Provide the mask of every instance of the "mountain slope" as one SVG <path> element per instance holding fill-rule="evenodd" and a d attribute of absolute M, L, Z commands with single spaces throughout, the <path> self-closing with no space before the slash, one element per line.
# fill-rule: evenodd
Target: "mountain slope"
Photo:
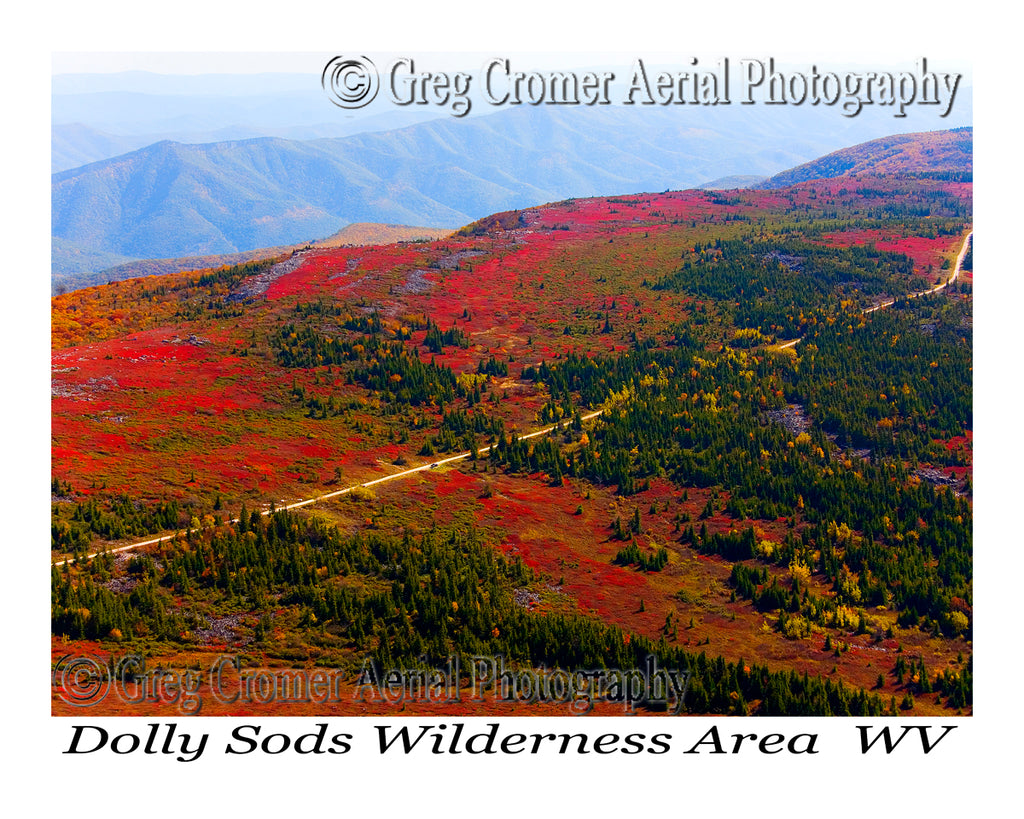
<path fill-rule="evenodd" d="M 774 176 L 755 187 L 762 189 L 777 189 L 808 180 L 860 174 L 928 173 L 972 173 L 973 128 L 959 128 L 953 130 L 894 135 L 840 150 Z"/>
<path fill-rule="evenodd" d="M 195 145 L 161 142 L 131 153 L 52 176 L 52 235 L 64 242 L 54 256 L 54 270 L 62 273 L 73 250 L 81 263 L 89 252 L 132 258 L 163 258 L 237 252 L 265 246 L 303 242 L 332 233 L 344 224 L 361 221 L 456 227 L 486 214 L 568 197 L 685 188 L 729 174 L 768 174 L 859 138 L 837 128 L 834 120 L 803 112 L 719 111 L 712 117 L 702 112 L 621 108 L 560 110 L 512 109 L 463 121 L 445 118 L 393 131 L 303 142 L 269 138 Z M 871 129 L 870 124 L 844 123 L 844 129 Z"/>
<path fill-rule="evenodd" d="M 209 130 L 174 129 L 158 132 L 115 134 L 81 123 L 54 124 L 51 128 L 51 173 L 57 173 L 119 156 L 162 141 L 182 142 L 186 144 L 244 140 L 259 138 L 280 138 L 294 140 L 307 140 L 346 137 L 356 133 L 392 130 L 431 118 L 430 112 L 416 111 L 389 112 L 361 118 L 354 122 L 348 120 L 282 127 L 263 127 L 244 124 L 232 125 Z"/>
<path fill-rule="evenodd" d="M 434 242 L 301 250 L 285 261 L 105 285 L 53 299 L 51 546 L 54 560 L 189 529 L 189 534 L 138 549 L 135 561 L 68 562 L 51 576 L 54 652 L 145 650 L 148 667 L 174 668 L 168 658 L 219 653 L 234 644 L 280 668 L 357 668 L 376 649 L 394 666 L 452 654 L 513 657 L 521 668 L 625 668 L 654 656 L 660 667 L 695 669 L 688 713 L 949 715 L 970 710 L 973 600 L 971 555 L 972 315 L 968 281 L 887 310 L 879 306 L 949 280 L 971 220 L 971 182 L 904 175 L 806 182 L 783 191 L 685 191 L 579 198 L 486 217 L 467 230 Z M 534 714 L 534 703 L 515 702 L 516 714 Z M 337 707 L 363 708 L 349 695 Z"/>

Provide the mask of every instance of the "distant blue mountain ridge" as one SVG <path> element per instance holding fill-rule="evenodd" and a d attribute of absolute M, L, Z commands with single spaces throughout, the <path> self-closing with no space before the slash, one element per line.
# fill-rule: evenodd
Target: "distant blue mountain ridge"
<path fill-rule="evenodd" d="M 575 197 L 690 188 L 725 177 L 769 176 L 847 146 L 902 129 L 924 131 L 919 120 L 896 120 L 890 116 L 841 117 L 835 110 L 801 108 L 604 107 L 537 107 L 512 108 L 482 117 L 437 119 L 398 129 L 325 139 L 299 140 L 260 138 L 193 144 L 163 141 L 105 160 L 52 174 L 52 269 L 55 277 L 95 272 L 123 261 L 228 253 L 315 240 L 355 221 L 456 228 L 491 213 Z"/>

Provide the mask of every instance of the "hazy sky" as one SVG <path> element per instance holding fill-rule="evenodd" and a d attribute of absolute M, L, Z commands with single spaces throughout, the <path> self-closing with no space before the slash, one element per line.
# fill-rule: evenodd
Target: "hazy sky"
<path fill-rule="evenodd" d="M 350 54 L 366 53 L 379 65 L 399 56 L 429 56 L 432 67 L 438 70 L 474 70 L 494 56 L 518 57 L 532 69 L 564 69 L 599 66 L 627 66 L 640 57 L 649 64 L 676 64 L 692 55 L 710 60 L 722 57 L 765 59 L 769 57 L 788 62 L 813 62 L 831 67 L 848 66 L 865 66 L 887 71 L 912 69 L 919 56 L 929 57 L 942 70 L 970 74 L 971 64 L 961 53 L 943 53 L 939 50 L 919 54 L 905 49 L 887 54 L 847 53 L 833 49 L 813 51 L 766 45 L 756 50 L 744 50 L 725 43 L 716 49 L 704 44 L 693 50 L 667 51 L 641 47 L 631 50 L 553 52 L 521 49 L 506 51 L 434 50 L 428 40 L 421 48 L 402 51 L 351 48 L 341 53 Z M 326 61 L 339 52 L 166 52 L 53 52 L 52 73 L 110 73 L 124 71 L 144 71 L 167 74 L 207 74 L 286 73 L 307 74 L 321 70 Z"/>
<path fill-rule="evenodd" d="M 46 25 L 31 27 L 48 43 L 54 72 L 145 70 L 170 73 L 273 72 L 307 72 L 310 51 L 321 65 L 330 54 L 398 52 L 476 53 L 480 58 L 534 52 L 538 68 L 601 64 L 617 53 L 626 62 L 638 56 L 653 60 L 691 54 L 815 59 L 846 63 L 887 64 L 924 57 L 972 59 L 972 30 L 983 22 L 959 1 L 931 0 L 928 4 L 870 0 L 847 4 L 826 4 L 816 0 L 727 0 L 721 3 L 682 3 L 677 0 L 655 0 L 599 6 L 590 0 L 519 0 L 515 3 L 485 3 L 478 0 L 438 0 L 428 3 L 399 0 L 371 3 L 294 0 L 274 6 L 272 14 L 257 5 L 222 4 L 205 0 L 178 0 L 171 6 L 143 7 L 133 0 L 96 0 L 88 5 L 50 0 Z M 223 52 L 232 52 L 226 66 Z"/>

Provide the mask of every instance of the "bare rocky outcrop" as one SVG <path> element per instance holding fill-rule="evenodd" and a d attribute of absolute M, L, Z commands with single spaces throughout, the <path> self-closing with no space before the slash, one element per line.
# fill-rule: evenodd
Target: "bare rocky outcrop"
<path fill-rule="evenodd" d="M 271 284 L 280 277 L 297 269 L 308 257 L 310 251 L 295 251 L 290 258 L 274 265 L 269 268 L 246 279 L 226 297 L 227 303 L 250 302 L 265 294 Z"/>

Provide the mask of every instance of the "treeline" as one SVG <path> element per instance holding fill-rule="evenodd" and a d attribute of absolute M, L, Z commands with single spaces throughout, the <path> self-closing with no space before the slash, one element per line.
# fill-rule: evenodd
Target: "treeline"
<path fill-rule="evenodd" d="M 791 237 L 778 237 L 769 241 L 747 237 L 740 239 L 716 239 L 704 245 L 697 244 L 676 272 L 660 279 L 652 286 L 657 290 L 668 290 L 721 302 L 720 307 L 730 312 L 737 327 L 757 330 L 766 335 L 794 338 L 815 318 L 840 311 L 840 303 L 843 299 L 858 302 L 883 293 L 906 294 L 913 269 L 913 261 L 903 254 L 881 251 L 868 245 L 839 248 L 822 246 Z"/>
<path fill-rule="evenodd" d="M 761 612 L 778 612 L 777 630 L 789 637 L 810 637 L 812 623 L 818 626 L 848 630 L 858 634 L 870 633 L 869 622 L 863 610 L 854 611 L 846 605 L 831 598 L 823 598 L 810 592 L 799 580 L 799 573 L 792 574 L 789 587 L 764 568 L 750 568 L 742 563 L 735 563 L 729 580 L 735 588 L 732 594 L 732 600 L 738 596 L 751 601 L 755 609 Z M 875 630 L 875 638 L 879 642 L 887 636 L 882 630 Z M 832 648 L 831 634 L 826 639 L 826 648 Z"/>
<path fill-rule="evenodd" d="M 425 347 L 434 354 L 441 354 L 445 346 L 456 346 L 462 348 L 469 348 L 469 339 L 461 329 L 455 326 L 443 331 L 431 320 L 428 324 L 424 341 Z"/>
<path fill-rule="evenodd" d="M 314 302 L 297 302 L 294 308 L 295 314 L 301 318 L 306 319 L 314 317 L 323 318 L 340 318 L 340 328 L 349 331 L 373 335 L 385 332 L 385 324 L 377 309 L 367 313 L 352 313 L 350 306 L 342 302 L 326 302 L 321 298 Z"/>
<path fill-rule="evenodd" d="M 968 249 L 962 261 L 962 270 L 969 271 L 973 271 L 973 234 L 969 241 Z"/>
<path fill-rule="evenodd" d="M 179 609 L 171 604 L 168 596 L 151 575 L 142 580 L 127 593 L 117 593 L 96 580 L 88 573 L 75 580 L 54 567 L 51 573 L 51 627 L 53 635 L 86 640 L 129 638 L 151 636 L 161 639 L 178 640 L 196 623 L 182 616 Z"/>
<path fill-rule="evenodd" d="M 416 354 L 410 354 L 400 342 L 392 342 L 366 363 L 353 369 L 349 376 L 352 382 L 377 392 L 384 402 L 418 406 L 424 404 L 434 404 L 442 408 L 457 397 L 466 397 L 467 388 L 458 381 L 451 367 L 436 364 L 433 360 L 424 364 Z"/>
<path fill-rule="evenodd" d="M 51 508 L 51 549 L 63 553 L 76 554 L 86 551 L 93 536 L 108 542 L 178 528 L 186 522 L 175 500 L 146 505 L 122 495 L 111 498 L 101 499 L 95 497 L 74 504 L 69 515 L 66 504 L 53 504 Z"/>
<path fill-rule="evenodd" d="M 779 612 L 777 628 L 784 632 L 809 631 L 807 624 L 811 622 L 822 626 L 853 630 L 857 635 L 874 632 L 876 643 L 892 635 L 889 631 L 884 632 L 871 624 L 863 609 L 852 610 L 842 602 L 812 594 L 800 583 L 800 571 L 792 567 L 788 585 L 762 567 L 752 568 L 738 562 L 733 568 L 729 579 L 735 590 L 733 594 L 752 601 L 755 608 L 762 612 Z M 946 706 L 956 709 L 971 705 L 973 700 L 971 660 L 963 664 L 959 672 L 948 668 L 931 678 L 922 658 L 907 663 L 906 656 L 899 652 L 891 672 L 896 684 L 905 687 L 910 700 L 904 699 L 904 707 L 912 707 L 912 694 L 925 695 L 936 691 L 940 697 L 946 697 Z M 827 634 L 824 648 L 840 655 L 843 645 Z M 884 683 L 884 677 L 880 674 L 878 688 Z"/>
<path fill-rule="evenodd" d="M 488 415 L 478 411 L 466 411 L 459 408 L 443 411 L 439 432 L 429 439 L 429 447 L 420 453 L 428 456 L 439 452 L 466 451 L 475 452 L 481 447 L 505 436 L 504 422 L 500 417 Z M 473 403 L 472 395 L 468 399 Z"/>
<path fill-rule="evenodd" d="M 171 293 L 181 292 L 193 290 L 197 287 L 209 290 L 208 295 L 215 296 L 225 293 L 229 288 L 248 277 L 266 271 L 280 260 L 269 258 L 230 265 L 204 271 L 197 277 L 183 276 L 170 280 L 163 280 L 160 284 L 143 288 L 139 294 L 139 299 L 149 299 L 163 297 Z"/>
<path fill-rule="evenodd" d="M 957 325 L 957 306 L 942 327 L 923 334 L 906 310 L 876 316 L 860 327 L 825 326 L 820 333 L 844 340 L 829 347 L 828 362 L 805 341 L 797 365 L 787 356 L 726 350 L 712 354 L 682 346 L 666 351 L 634 350 L 620 356 L 589 359 L 569 356 L 555 365 L 541 365 L 534 374 L 548 382 L 552 395 L 574 413 L 572 394 L 593 402 L 609 401 L 605 411 L 585 436 L 530 442 L 502 439 L 490 452 L 491 461 L 509 469 L 545 473 L 558 483 L 565 474 L 616 487 L 625 496 L 640 490 L 657 474 L 679 486 L 721 489 L 728 497 L 717 508 L 735 519 L 802 520 L 799 555 L 780 547 L 775 559 L 798 557 L 844 591 L 852 604 L 895 606 L 905 622 L 955 635 L 966 627 L 957 599 L 970 609 L 972 507 L 964 497 L 916 479 L 902 462 L 877 456 L 867 460 L 835 446 L 818 424 L 796 435 L 767 414 L 783 406 L 785 398 L 803 398 L 821 420 L 837 405 L 854 407 L 839 428 L 848 435 L 884 386 L 875 381 L 884 372 L 916 385 L 900 397 L 919 400 L 950 395 L 944 412 L 911 405 L 907 410 L 922 456 L 932 452 L 931 438 L 943 435 L 946 415 L 969 425 L 969 359 L 949 351 L 938 368 L 923 353 L 950 350 L 963 343 L 946 331 Z M 694 533 L 691 525 L 680 539 L 733 561 L 758 556 L 751 528 L 737 533 Z M 838 524 L 858 533 L 837 546 L 828 529 Z M 915 334 L 920 337 L 904 348 L 892 340 Z M 926 385 L 918 374 L 941 373 Z M 904 333 L 879 333 L 892 323 Z M 840 436 L 840 444 L 860 441 Z M 911 309 L 931 310 L 927 303 Z"/>
<path fill-rule="evenodd" d="M 963 218 L 894 219 L 864 218 L 830 219 L 816 219 L 808 224 L 801 224 L 799 228 L 800 235 L 805 238 L 820 238 L 830 234 L 871 230 L 883 231 L 887 234 L 935 239 L 941 236 L 957 236 L 963 232 L 965 223 Z"/>
<path fill-rule="evenodd" d="M 958 456 L 936 440 L 958 436 L 973 428 L 972 371 L 972 335 L 968 304 L 937 295 L 896 302 L 892 307 L 855 320 L 821 323 L 809 329 L 798 349 L 800 363 L 787 380 L 787 399 L 814 407 L 815 420 L 827 431 L 835 434 L 841 447 L 870 448 L 877 454 L 936 463 L 956 463 Z"/>
<path fill-rule="evenodd" d="M 269 336 L 269 344 L 275 351 L 277 363 L 285 368 L 310 368 L 320 366 L 332 366 L 371 358 L 388 350 L 388 341 L 376 333 L 350 338 L 337 334 L 330 336 L 307 325 L 289 324 Z"/>
<path fill-rule="evenodd" d="M 668 562 L 668 552 L 664 547 L 660 547 L 652 555 L 640 549 L 636 542 L 632 541 L 629 545 L 618 551 L 612 562 L 617 565 L 627 566 L 636 565 L 640 570 L 649 572 L 656 571 L 661 571 Z"/>
<path fill-rule="evenodd" d="M 237 525 L 188 535 L 162 546 L 156 560 L 138 559 L 132 567 L 138 581 L 129 593 L 109 589 L 110 559 L 100 558 L 76 572 L 52 570 L 52 633 L 76 639 L 129 638 L 142 635 L 187 645 L 196 622 L 173 605 L 174 596 L 199 595 L 249 612 L 257 648 L 273 654 L 272 620 L 284 606 L 300 615 L 299 634 L 309 643 L 371 654 L 385 668 L 440 663 L 455 653 L 468 663 L 473 656 L 500 656 L 521 665 L 569 668 L 636 668 L 653 654 L 663 667 L 688 669 L 691 675 L 685 706 L 691 713 L 756 713 L 774 715 L 881 715 L 886 707 L 880 698 L 833 681 L 697 655 L 582 617 L 531 613 L 515 604 L 512 591 L 534 580 L 522 563 L 503 559 L 472 530 L 431 531 L 416 537 L 373 533 L 348 536 L 318 519 L 279 512 L 267 517 L 245 512 Z M 356 583 L 338 582 L 348 577 L 364 579 Z"/>
<path fill-rule="evenodd" d="M 194 321 L 204 318 L 222 319 L 240 317 L 244 311 L 240 305 L 231 303 L 240 300 L 231 298 L 231 291 L 246 278 L 257 275 L 268 270 L 281 259 L 269 258 L 230 265 L 205 271 L 196 278 L 182 278 L 180 283 L 159 285 L 142 289 L 140 299 L 164 298 L 171 293 L 178 293 L 179 302 L 173 317 L 183 321 Z"/>
<path fill-rule="evenodd" d="M 231 296 L 232 289 L 245 279 L 265 271 L 280 260 L 271 258 L 246 262 L 203 271 L 199 275 L 183 273 L 177 276 L 160 276 L 159 283 L 142 285 L 137 296 L 138 303 L 145 302 L 149 304 L 162 302 L 177 303 L 172 317 L 184 321 L 194 321 L 204 318 L 220 319 L 240 317 L 244 311 Z M 140 277 L 139 282 L 149 281 Z"/>
<path fill-rule="evenodd" d="M 970 220 L 972 211 L 971 197 L 958 196 L 943 180 L 937 179 L 886 176 L 882 177 L 861 176 L 850 180 L 849 188 L 840 189 L 836 195 L 836 212 L 828 215 L 827 208 L 819 204 L 814 207 L 803 205 L 808 220 L 813 224 L 824 216 L 854 221 L 865 219 L 878 220 L 890 224 L 894 222 L 910 224 L 913 230 L 927 227 L 928 223 L 958 220 L 962 223 Z M 817 198 L 831 195 L 824 191 L 816 191 Z M 814 191 L 814 182 L 805 186 Z"/>
<path fill-rule="evenodd" d="M 937 490 L 929 484 L 892 480 L 893 470 L 871 471 L 869 480 L 855 477 L 837 482 L 822 475 L 823 488 L 817 492 L 812 484 L 803 486 L 806 495 L 798 495 L 797 503 L 808 523 L 798 534 L 790 533 L 782 543 L 757 544 L 753 528 L 708 534 L 705 523 L 695 532 L 692 525 L 683 530 L 680 541 L 733 562 L 757 558 L 787 567 L 795 562 L 807 566 L 832 584 L 837 602 L 855 606 L 886 606 L 901 612 L 900 623 L 955 636 L 968 629 L 972 595 L 972 553 L 970 504 L 947 490 Z M 767 492 L 774 480 L 768 479 L 760 491 Z"/>
<path fill-rule="evenodd" d="M 248 277 L 267 271 L 278 262 L 280 258 L 266 258 L 223 267 L 215 270 L 211 270 L 200 275 L 197 284 L 202 287 L 208 287 L 212 285 L 226 285 L 230 287 Z"/>
<path fill-rule="evenodd" d="M 674 333 L 673 344 L 670 349 L 654 352 L 649 344 L 639 344 L 617 356 L 583 356 L 570 351 L 557 362 L 550 364 L 545 360 L 538 366 L 527 365 L 522 369 L 521 379 L 541 382 L 548 388 L 552 402 L 561 406 L 563 416 L 572 417 L 575 405 L 588 408 L 600 406 L 615 391 L 628 384 L 639 382 L 656 367 L 674 370 L 691 367 L 697 353 L 704 349 L 689 328 L 679 326 Z"/>
<path fill-rule="evenodd" d="M 304 368 L 356 363 L 346 373 L 346 381 L 374 390 L 386 402 L 416 406 L 434 403 L 441 407 L 459 397 L 465 397 L 472 391 L 458 381 L 451 368 L 432 362 L 424 362 L 406 349 L 401 341 L 388 341 L 378 334 L 353 338 L 331 337 L 309 326 L 299 327 L 290 324 L 270 337 L 271 346 L 275 349 L 278 363 L 283 367 Z M 321 414 L 326 410 L 318 406 L 313 411 Z M 305 402 L 305 395 L 296 393 L 296 397 Z M 328 407 L 325 412 L 332 415 L 332 409 Z"/>

